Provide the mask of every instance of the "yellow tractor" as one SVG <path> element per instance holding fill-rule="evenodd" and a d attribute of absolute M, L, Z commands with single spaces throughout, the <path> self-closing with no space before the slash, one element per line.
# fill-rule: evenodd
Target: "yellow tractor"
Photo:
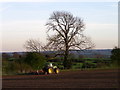
<path fill-rule="evenodd" d="M 58 74 L 60 71 L 60 69 L 56 66 L 51 63 L 47 63 L 49 64 L 46 64 L 44 68 L 42 69 L 45 75 L 46 74 L 50 74 L 54 73 Z"/>

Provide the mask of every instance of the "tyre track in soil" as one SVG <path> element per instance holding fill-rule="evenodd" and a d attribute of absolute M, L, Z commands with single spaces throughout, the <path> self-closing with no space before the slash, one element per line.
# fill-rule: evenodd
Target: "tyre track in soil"
<path fill-rule="evenodd" d="M 58 73 L 60 74 L 43 75 L 19 75 L 7 76 L 3 76 L 2 83 L 2 87 L 5 88 L 117 88 L 119 87 L 118 78 L 118 70 L 95 70 L 89 71 L 83 70 L 85 71 L 78 70 L 76 71 L 65 71 Z"/>

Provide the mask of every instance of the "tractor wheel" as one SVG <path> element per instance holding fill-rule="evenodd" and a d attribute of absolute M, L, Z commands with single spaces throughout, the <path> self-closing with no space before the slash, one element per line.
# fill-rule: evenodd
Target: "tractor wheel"
<path fill-rule="evenodd" d="M 48 68 L 47 73 L 48 74 L 52 74 L 53 73 L 53 69 L 52 68 Z"/>
<path fill-rule="evenodd" d="M 60 71 L 60 69 L 56 68 L 54 69 L 56 70 L 54 70 L 57 75 Z"/>

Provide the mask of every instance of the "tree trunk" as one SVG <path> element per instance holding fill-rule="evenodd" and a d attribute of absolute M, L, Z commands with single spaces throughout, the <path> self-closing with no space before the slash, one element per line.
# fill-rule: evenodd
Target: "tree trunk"
<path fill-rule="evenodd" d="M 68 51 L 65 51 L 64 57 L 64 61 L 63 64 L 65 69 L 69 68 L 68 67 L 67 63 L 68 65 Z"/>
<path fill-rule="evenodd" d="M 69 69 L 69 63 L 70 65 L 68 58 L 69 53 L 69 49 L 67 40 L 66 39 L 65 48 L 66 46 L 64 56 L 64 60 L 63 64 L 65 69 Z"/>

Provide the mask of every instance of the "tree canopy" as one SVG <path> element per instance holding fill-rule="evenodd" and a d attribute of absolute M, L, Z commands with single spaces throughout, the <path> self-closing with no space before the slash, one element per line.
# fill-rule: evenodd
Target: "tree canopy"
<path fill-rule="evenodd" d="M 83 32 L 85 29 L 85 25 L 82 19 L 78 17 L 74 17 L 70 12 L 60 11 L 55 11 L 57 12 L 53 12 L 49 19 L 50 20 L 46 23 L 47 29 L 48 27 L 48 32 L 51 31 L 55 34 L 51 35 L 48 35 L 48 42 L 47 47 L 51 48 L 51 50 L 56 51 L 62 51 L 62 52 L 64 55 L 64 66 L 65 68 L 69 68 L 68 62 L 69 60 L 68 61 L 69 51 L 71 49 L 75 49 L 73 50 L 77 49 L 81 50 L 86 49 L 90 49 L 94 47 L 94 45 L 90 39 L 91 38 L 86 37 L 83 33 Z"/>
<path fill-rule="evenodd" d="M 34 39 L 28 39 L 25 43 L 24 47 L 28 50 L 26 51 L 32 52 L 36 52 L 40 53 L 44 48 L 43 44 L 38 40 Z"/>

